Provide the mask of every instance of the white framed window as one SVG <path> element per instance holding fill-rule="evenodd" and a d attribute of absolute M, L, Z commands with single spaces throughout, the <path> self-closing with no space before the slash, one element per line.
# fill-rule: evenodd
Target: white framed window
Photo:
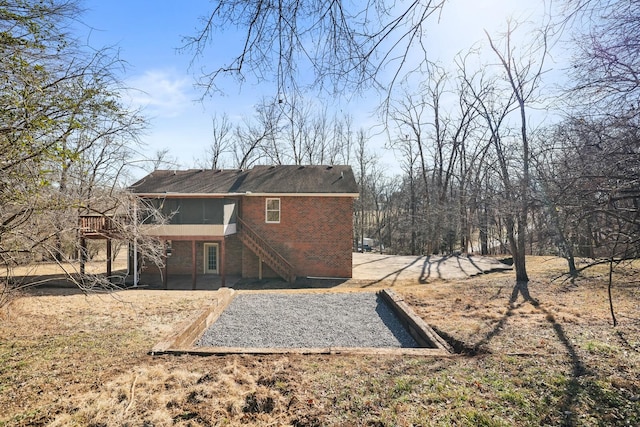
<path fill-rule="evenodd" d="M 265 206 L 266 212 L 265 217 L 266 219 L 266 223 L 280 223 L 280 198 L 267 198 Z"/>

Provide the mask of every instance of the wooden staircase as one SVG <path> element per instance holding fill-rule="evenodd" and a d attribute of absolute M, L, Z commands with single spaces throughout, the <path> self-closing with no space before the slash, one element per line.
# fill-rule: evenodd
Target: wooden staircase
<path fill-rule="evenodd" d="M 295 272 L 293 266 L 258 234 L 253 230 L 242 220 L 238 216 L 237 222 L 238 235 L 242 243 L 252 251 L 280 276 L 290 283 L 294 283 L 296 279 Z"/>

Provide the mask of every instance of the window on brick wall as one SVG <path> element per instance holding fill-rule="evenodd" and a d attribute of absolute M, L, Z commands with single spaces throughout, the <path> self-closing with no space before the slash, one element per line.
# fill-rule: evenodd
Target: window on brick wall
<path fill-rule="evenodd" d="M 266 223 L 280 223 L 280 198 L 266 198 Z"/>

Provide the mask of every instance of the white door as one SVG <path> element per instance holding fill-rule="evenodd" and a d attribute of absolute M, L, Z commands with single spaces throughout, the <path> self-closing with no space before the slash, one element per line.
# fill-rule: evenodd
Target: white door
<path fill-rule="evenodd" d="M 204 274 L 218 274 L 218 243 L 204 243 Z"/>

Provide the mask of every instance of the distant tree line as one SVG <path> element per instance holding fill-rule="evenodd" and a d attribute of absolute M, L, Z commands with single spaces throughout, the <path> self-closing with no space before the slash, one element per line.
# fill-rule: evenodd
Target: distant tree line
<path fill-rule="evenodd" d="M 509 21 L 503 35 L 486 34 L 485 41 L 463 52 L 446 65 L 431 62 L 426 55 L 415 73 L 406 72 L 404 61 L 390 83 L 380 113 L 387 130 L 385 143 L 400 159 L 402 171 L 389 177 L 371 144 L 371 132 L 353 124 L 353 118 L 332 116 L 304 100 L 299 89 L 259 104 L 254 117 L 233 125 L 226 116 L 213 118 L 213 141 L 202 167 L 247 167 L 254 163 L 295 164 L 347 163 L 353 166 L 361 189 L 354 216 L 354 242 L 366 237 L 376 240 L 385 251 L 402 254 L 449 254 L 457 252 L 512 255 L 519 281 L 527 281 L 525 254 L 555 254 L 567 259 L 569 272 L 577 274 L 575 257 L 626 259 L 639 256 L 640 157 L 639 120 L 640 3 L 636 1 L 567 0 L 553 13 L 537 23 Z M 255 31 L 257 23 L 234 14 L 235 0 L 220 2 L 206 30 L 191 40 L 197 55 L 205 56 L 207 39 L 227 20 L 248 28 L 257 45 L 247 44 L 234 67 L 202 75 L 206 90 L 216 92 L 215 82 L 223 75 L 244 76 L 246 72 L 268 71 L 267 55 L 277 56 L 285 50 L 290 61 L 304 44 L 280 45 L 275 53 Z M 386 34 L 361 32 L 362 43 L 347 56 L 323 50 L 307 61 L 324 61 L 338 68 L 359 59 L 361 68 L 354 67 L 349 79 L 327 72 L 328 66 L 316 68 L 316 84 L 338 79 L 343 85 L 365 86 L 377 69 L 394 64 L 391 53 L 417 27 L 413 26 L 383 55 L 381 64 L 363 47 L 369 42 L 385 46 L 378 37 L 393 39 L 394 26 Z M 277 27 L 278 22 L 304 18 L 313 22 L 314 11 L 331 10 L 331 4 L 318 0 L 310 8 L 272 10 L 261 15 L 262 24 L 275 25 L 283 35 L 290 30 Z M 549 82 L 550 50 L 559 46 L 574 52 L 562 75 Z M 403 19 L 419 10 L 411 8 L 379 8 L 381 22 L 397 13 Z M 282 84 L 295 80 L 296 68 L 283 62 L 276 73 Z M 419 7 L 423 26 L 444 3 L 429 2 Z M 339 37 L 354 33 L 345 30 L 357 12 L 343 9 Z M 321 31 L 334 23 L 318 18 L 317 25 L 308 31 Z M 263 57 L 252 56 L 251 70 L 241 61 L 259 51 Z"/>

